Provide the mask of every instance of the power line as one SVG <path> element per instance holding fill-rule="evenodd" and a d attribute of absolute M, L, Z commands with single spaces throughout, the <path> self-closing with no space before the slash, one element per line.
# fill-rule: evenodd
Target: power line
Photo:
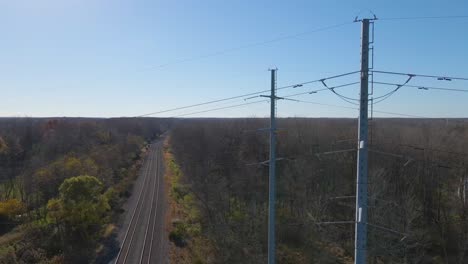
<path fill-rule="evenodd" d="M 301 87 L 301 85 L 303 85 L 313 83 L 322 82 L 322 81 L 334 79 L 346 76 L 355 74 L 361 72 L 359 71 L 351 71 L 353 72 L 349 72 L 341 74 L 328 77 L 314 80 L 296 84 L 285 86 L 277 88 L 277 90 L 286 89 L 284 88 L 289 88 L 294 87 L 292 88 Z"/>
<path fill-rule="evenodd" d="M 270 100 L 262 100 L 246 103 L 231 105 L 223 107 L 219 107 L 205 110 L 186 113 L 169 117 L 174 118 L 187 116 L 204 113 L 217 111 L 227 109 L 235 108 L 260 103 L 267 102 Z M 317 102 L 312 101 L 300 100 L 293 99 L 294 102 L 310 104 L 325 106 L 337 108 L 345 109 L 360 110 L 355 107 L 344 106 Z M 393 112 L 381 111 L 377 110 L 373 110 L 374 112 L 379 113 L 397 116 L 413 118 L 421 118 L 426 119 L 430 117 L 427 117 L 422 116 Z M 296 94 L 285 96 L 283 97 L 286 98 L 297 96 L 310 93 L 311 92 L 306 93 Z"/>
<path fill-rule="evenodd" d="M 427 86 L 409 85 L 405 85 L 406 87 L 410 87 L 417 88 L 423 90 L 442 90 L 446 91 L 463 92 L 468 92 L 468 90 L 464 89 L 447 88 L 437 87 Z M 399 85 L 395 83 L 383 82 L 373 82 L 376 84 L 388 85 L 392 86 L 395 85 Z"/>
<path fill-rule="evenodd" d="M 305 92 L 298 93 L 294 94 L 291 94 L 286 96 L 282 96 L 282 98 L 287 98 L 303 95 L 318 93 L 318 92 L 328 90 L 325 88 L 323 89 L 318 89 Z"/>
<path fill-rule="evenodd" d="M 267 102 L 270 100 L 260 100 L 262 101 L 257 101 L 246 103 L 233 105 L 211 109 L 200 111 L 183 114 L 179 115 L 173 116 L 173 118 L 180 117 L 197 114 L 209 112 L 226 109 L 239 107 L 243 106 L 250 105 L 263 102 Z"/>
<path fill-rule="evenodd" d="M 411 76 L 406 82 L 402 84 L 382 82 L 373 82 L 377 84 L 388 85 L 397 85 L 396 89 L 385 95 L 378 97 L 383 99 L 387 98 L 398 90 L 403 86 L 421 88 L 462 92 L 468 92 L 468 90 L 424 86 L 408 85 L 407 83 L 413 76 L 428 77 L 435 77 L 457 79 L 463 79 L 456 77 L 447 77 L 427 75 L 406 74 L 405 73 L 374 71 L 380 73 L 386 73 Z M 175 111 L 221 102 L 242 98 L 249 96 L 256 95 L 269 91 L 268 89 L 256 92 L 250 93 L 211 101 L 185 106 L 149 113 L 135 117 L 141 117 Z M 307 84 L 321 82 L 323 85 L 323 81 L 342 77 L 360 72 L 360 70 L 346 73 L 309 81 L 288 85 L 277 88 L 277 90 L 302 87 Z M 360 82 L 352 82 L 348 83 L 319 89 L 283 96 L 283 98 L 289 98 L 303 95 L 316 93 L 322 91 L 329 90 L 336 94 L 335 89 L 353 85 Z M 239 104 L 199 111 L 173 116 L 174 117 L 179 117 L 227 109 L 264 102 L 266 101 L 264 100 Z M 402 113 L 373 110 L 373 112 L 391 115 L 414 118 L 431 118 L 429 117 Z M 320 105 L 332 107 L 357 110 L 357 108 L 323 103 L 300 100 L 295 100 L 293 101 L 304 103 Z"/>
<path fill-rule="evenodd" d="M 366 224 L 368 225 L 375 228 L 380 229 L 384 231 L 385 231 L 399 235 L 403 235 L 401 236 L 405 237 L 409 236 L 409 234 L 400 232 L 389 228 L 378 225 L 373 224 L 369 223 Z"/>
<path fill-rule="evenodd" d="M 144 71 L 154 70 L 164 68 L 172 65 L 184 63 L 218 56 L 237 51 L 254 47 L 258 46 L 262 46 L 273 43 L 285 40 L 290 39 L 309 34 L 328 30 L 344 26 L 349 24 L 353 24 L 353 22 L 345 22 L 341 23 L 322 27 L 299 33 L 287 35 L 263 41 L 261 41 L 249 44 L 217 51 L 215 52 L 193 57 L 178 59 L 171 62 L 166 63 L 151 67 L 149 67 L 143 70 Z"/>
<path fill-rule="evenodd" d="M 389 83 L 383 82 L 378 82 L 372 81 L 376 84 L 391 85 L 396 85 L 395 89 L 386 94 L 372 99 L 372 104 L 377 104 L 389 98 L 401 88 L 404 86 L 413 87 L 417 87 L 418 89 L 427 90 L 432 89 L 452 91 L 463 92 L 468 92 L 468 90 L 456 89 L 447 88 L 431 87 L 408 85 L 408 82 L 414 77 L 435 78 L 438 80 L 450 81 L 455 80 L 460 80 L 464 81 L 468 80 L 468 78 L 462 77 L 452 77 L 432 75 L 415 74 L 409 73 L 392 72 L 386 71 L 375 71 L 374 69 L 373 73 L 378 73 L 396 75 L 404 75 L 409 77 L 403 84 Z M 380 99 L 375 102 L 373 101 L 376 99 Z"/>
<path fill-rule="evenodd" d="M 468 15 L 451 15 L 449 16 L 429 16 L 411 17 L 397 17 L 381 18 L 377 19 L 380 20 L 384 20 L 382 21 L 389 20 L 417 20 L 436 19 L 459 19 L 468 18 Z"/>
<path fill-rule="evenodd" d="M 425 150 L 433 152 L 437 152 L 450 154 L 460 156 L 468 157 L 468 153 L 463 152 L 459 152 L 443 149 L 436 148 L 432 147 L 428 147 L 417 145 L 407 144 L 399 143 L 401 144 L 397 144 L 397 145 L 402 147 L 411 148 L 415 150 Z M 378 141 L 378 144 L 383 145 L 395 146 L 395 142 L 383 141 Z"/>
<path fill-rule="evenodd" d="M 285 96 L 281 96 L 284 98 L 288 98 L 302 95 L 311 94 L 317 93 L 317 92 L 329 90 L 331 88 L 321 88 L 323 89 L 318 89 L 305 92 L 298 93 Z M 360 83 L 361 82 L 351 82 L 353 83 L 348 83 L 331 87 L 333 89 L 341 88 L 344 87 L 349 86 Z"/>
<path fill-rule="evenodd" d="M 345 87 L 348 86 L 360 83 L 361 82 L 350 82 L 352 83 L 341 84 L 343 85 L 338 85 L 333 87 L 314 90 L 311 91 L 294 94 L 283 96 L 283 98 L 289 98 L 298 96 L 303 95 L 316 93 L 321 91 Z M 354 107 L 345 106 L 329 104 L 317 102 L 310 101 L 300 100 L 295 99 L 294 101 L 297 102 L 311 104 L 326 106 L 338 108 L 357 110 L 359 110 L 358 108 Z M 384 111 L 376 110 L 372 110 L 373 112 L 392 115 L 414 118 L 430 118 L 428 117 L 427 117 L 416 115 L 400 113 Z M 410 81 L 409 80 L 403 84 L 395 84 L 393 85 L 409 86 L 405 84 Z"/>
<path fill-rule="evenodd" d="M 403 154 L 401 155 L 378 150 L 373 148 L 369 150 L 374 153 L 405 159 L 407 160 L 406 165 L 402 166 L 404 167 L 411 162 L 415 161 L 418 162 L 427 162 L 431 164 L 435 165 L 440 168 L 453 169 L 465 169 L 464 164 L 463 162 L 461 165 L 454 164 L 456 165 L 450 165 L 442 164 L 436 161 L 433 161 L 421 159 L 417 159 L 407 155 L 406 156 Z"/>
<path fill-rule="evenodd" d="M 468 121 L 462 120 L 458 120 L 455 118 L 434 117 L 430 117 L 426 116 L 416 115 L 400 113 L 383 111 L 376 110 L 372 110 L 373 112 L 387 114 L 392 115 L 396 115 L 404 117 L 416 118 L 425 119 L 451 119 L 451 122 L 466 124 Z M 464 117 L 463 119 L 465 119 Z"/>
<path fill-rule="evenodd" d="M 143 117 L 153 115 L 181 110 L 189 108 L 211 104 L 225 101 L 232 100 L 258 94 L 265 92 L 266 91 L 258 91 L 260 92 L 255 92 L 247 94 L 225 98 L 221 99 L 204 102 L 202 103 L 194 104 L 186 106 L 178 107 L 170 109 L 154 112 L 141 115 L 134 117 Z"/>
<path fill-rule="evenodd" d="M 468 78 L 464 77 L 451 77 L 439 75 L 428 75 L 422 74 L 404 73 L 398 72 L 384 71 L 375 70 L 371 71 L 374 73 L 378 73 L 396 75 L 404 75 L 408 76 L 411 75 L 414 77 L 434 78 L 435 78 L 438 80 L 443 80 L 447 81 L 456 80 L 468 81 Z"/>
<path fill-rule="evenodd" d="M 392 91 L 384 95 L 373 98 L 372 99 L 372 103 L 373 105 L 381 102 L 384 101 L 390 97 L 395 93 L 401 88 L 407 84 L 414 76 L 412 75 L 408 75 L 408 79 L 403 83 L 401 84 L 397 84 L 397 87 Z M 377 102 L 375 102 L 373 101 L 377 99 L 378 99 Z M 375 83 L 374 81 L 373 83 Z"/>
<path fill-rule="evenodd" d="M 425 117 L 416 115 L 400 113 L 390 112 L 385 111 L 373 110 L 373 112 L 385 114 L 394 115 L 405 117 L 416 118 L 421 118 L 425 119 L 429 117 Z"/>
<path fill-rule="evenodd" d="M 331 107 L 347 109 L 358 110 L 358 108 L 352 107 L 344 106 L 329 104 L 322 103 L 310 101 L 300 100 L 293 100 L 296 102 L 310 104 L 326 106 Z"/>
<path fill-rule="evenodd" d="M 148 113 L 136 116 L 134 117 L 142 117 L 175 111 L 190 108 L 221 102 L 250 96 L 257 95 L 263 93 L 271 91 L 269 90 L 261 90 L 263 91 L 254 92 L 225 98 L 204 102 L 175 108 L 164 110 Z M 277 90 L 302 87 L 307 84 L 315 83 L 324 80 L 328 80 L 342 77 L 358 73 L 360 71 L 354 71 L 350 72 L 319 79 L 288 85 L 277 88 Z"/>
<path fill-rule="evenodd" d="M 295 102 L 311 104 L 326 106 L 338 108 L 349 109 L 355 110 L 359 110 L 358 108 L 354 107 L 344 106 L 329 104 L 322 103 L 310 101 L 298 100 L 294 100 Z M 394 112 L 390 112 L 377 110 L 373 110 L 373 112 L 391 115 L 406 117 L 415 118 L 429 118 L 427 117 L 423 117 L 423 116 L 407 114 Z"/>
<path fill-rule="evenodd" d="M 226 107 L 220 107 L 199 111 L 191 112 L 179 115 L 173 116 L 171 117 L 174 118 L 186 116 L 210 112 L 227 109 L 240 107 L 264 102 L 268 102 L 268 100 L 261 100 L 247 103 L 238 104 L 225 106 Z M 360 110 L 355 107 L 330 104 L 323 103 L 312 101 L 293 99 L 292 101 L 300 103 L 319 105 L 324 106 L 338 108 L 345 109 Z M 373 110 L 373 112 L 397 116 L 413 118 L 418 118 L 427 119 L 431 117 L 401 113 L 384 111 L 377 110 Z M 294 94 L 284 96 L 281 98 L 290 98 L 313 93 L 320 91 L 329 90 L 326 88 L 320 89 Z M 349 83 L 347 84 L 335 86 L 335 88 L 349 86 L 355 83 Z"/>
<path fill-rule="evenodd" d="M 268 102 L 270 100 L 263 100 L 257 101 L 247 103 L 225 106 L 227 107 L 222 107 L 193 112 L 172 116 L 168 118 L 174 118 L 204 113 L 210 112 L 227 109 L 240 107 L 264 102 Z M 393 112 L 377 110 L 374 109 L 373 112 L 378 113 L 389 115 L 411 118 L 429 119 L 433 119 L 433 117 L 430 117 L 418 115 Z M 302 100 L 293 99 L 294 102 L 310 104 L 325 106 L 337 108 L 346 109 L 359 110 L 358 108 L 354 107 L 338 105 L 322 103 L 318 102 Z M 286 96 L 283 97 L 285 98 L 302 95 L 303 94 L 309 94 L 310 92 L 305 93 L 297 94 Z M 454 120 L 454 122 L 458 122 L 467 123 L 462 121 Z"/>
<path fill-rule="evenodd" d="M 329 87 L 325 82 L 325 80 L 320 80 L 323 86 L 324 86 L 334 94 L 344 101 L 349 103 L 351 104 L 358 105 L 358 104 L 351 101 L 359 101 L 358 99 L 352 98 L 345 96 L 342 95 L 338 93 L 333 89 L 337 87 Z M 358 83 L 360 83 L 359 81 Z"/>

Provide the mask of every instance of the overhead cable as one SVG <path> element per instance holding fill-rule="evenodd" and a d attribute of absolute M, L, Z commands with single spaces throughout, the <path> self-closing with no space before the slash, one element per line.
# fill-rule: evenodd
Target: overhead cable
<path fill-rule="evenodd" d="M 418 20 L 437 19 L 464 19 L 468 18 L 468 15 L 451 15 L 447 16 L 424 16 L 416 17 L 397 17 L 379 18 L 379 20 L 384 20 L 382 21 L 391 20 Z"/>
<path fill-rule="evenodd" d="M 181 110 L 201 106 L 230 100 L 237 99 L 250 96 L 258 95 L 262 93 L 268 92 L 271 90 L 263 90 L 261 91 L 255 92 L 224 98 L 205 102 L 179 107 L 148 113 L 140 115 L 133 117 L 142 117 L 159 114 Z M 327 80 L 339 78 L 345 76 L 355 74 L 361 71 L 354 71 L 342 74 L 331 76 L 324 78 L 303 82 L 284 86 L 277 88 L 278 90 L 301 87 L 304 85 L 318 82 L 323 80 Z"/>
<path fill-rule="evenodd" d="M 436 80 L 441 80 L 448 81 L 457 80 L 468 81 L 468 78 L 466 77 L 451 77 L 439 75 L 428 75 L 424 74 L 404 73 L 398 72 L 386 71 L 372 70 L 373 73 L 389 74 L 394 75 L 407 75 L 405 76 L 411 75 L 414 77 L 434 78 L 438 79 Z"/>
<path fill-rule="evenodd" d="M 384 95 L 372 98 L 373 105 L 381 102 L 387 99 L 393 95 L 395 93 L 401 88 L 407 84 L 414 76 L 415 75 L 409 74 L 408 73 L 408 78 L 405 82 L 401 84 L 397 84 L 395 89 Z M 375 103 L 374 100 L 377 100 Z"/>
<path fill-rule="evenodd" d="M 408 87 L 417 88 L 421 90 L 441 90 L 445 91 L 462 92 L 468 92 L 468 90 L 466 89 L 445 88 L 439 87 L 428 86 L 418 85 L 408 85 L 408 84 L 404 86 Z M 375 84 L 390 85 L 390 86 L 397 85 L 399 85 L 395 83 L 383 82 L 378 82 L 374 81 Z"/>
<path fill-rule="evenodd" d="M 203 113 L 215 111 L 226 109 L 239 107 L 249 105 L 255 104 L 263 102 L 267 102 L 270 100 L 260 100 L 262 101 L 257 101 L 246 103 L 233 105 L 211 109 L 194 112 L 173 116 L 173 118 L 177 117 L 181 117 L 191 115 Z"/>
<path fill-rule="evenodd" d="M 294 38 L 305 35 L 309 34 L 328 30 L 340 27 L 354 23 L 352 22 L 345 22 L 341 23 L 322 27 L 302 32 L 283 36 L 267 40 L 239 46 L 222 50 L 217 51 L 197 56 L 190 57 L 178 59 L 171 62 L 166 63 L 154 66 L 151 66 L 147 68 L 141 71 L 146 71 L 159 69 L 167 67 L 172 65 L 184 63 L 218 56 L 237 51 L 254 47 L 261 46 L 281 41 Z"/>

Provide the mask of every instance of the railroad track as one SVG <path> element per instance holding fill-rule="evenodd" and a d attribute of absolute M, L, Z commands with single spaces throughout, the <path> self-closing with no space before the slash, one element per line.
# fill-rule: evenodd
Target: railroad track
<path fill-rule="evenodd" d="M 163 216 L 158 209 L 161 209 L 160 201 L 161 177 L 161 143 L 156 143 L 150 146 L 150 153 L 143 169 L 143 184 L 138 196 L 137 202 L 131 215 L 130 221 L 127 228 L 118 254 L 115 260 L 115 264 L 133 263 L 145 264 L 162 262 L 163 258 L 156 253 L 162 253 L 163 239 L 162 231 L 163 229 Z"/>

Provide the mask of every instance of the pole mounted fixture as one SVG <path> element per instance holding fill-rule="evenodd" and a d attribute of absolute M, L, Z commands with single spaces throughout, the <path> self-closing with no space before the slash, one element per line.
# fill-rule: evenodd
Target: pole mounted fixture
<path fill-rule="evenodd" d="M 359 19 L 359 15 L 354 18 L 353 22 L 362 22 L 364 20 L 373 21 L 378 20 L 377 16 L 370 10 L 368 11 L 372 14 L 373 18 Z"/>

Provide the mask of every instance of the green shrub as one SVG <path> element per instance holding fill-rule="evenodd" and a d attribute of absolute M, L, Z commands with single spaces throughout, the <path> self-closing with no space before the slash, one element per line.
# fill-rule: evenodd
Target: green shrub
<path fill-rule="evenodd" d="M 169 237 L 170 241 L 172 241 L 176 246 L 180 247 L 184 247 L 187 245 L 188 233 L 188 229 L 186 224 L 179 220 L 174 220 L 172 224 L 173 224 L 174 229 L 170 232 Z"/>

